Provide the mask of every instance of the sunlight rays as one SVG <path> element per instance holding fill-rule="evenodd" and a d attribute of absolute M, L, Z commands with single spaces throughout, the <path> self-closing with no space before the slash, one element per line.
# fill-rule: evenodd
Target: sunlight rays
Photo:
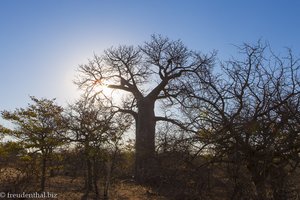
<path fill-rule="evenodd" d="M 100 93 L 106 96 L 107 97 L 112 97 L 112 94 L 114 90 L 110 88 L 109 87 L 110 82 L 109 84 L 108 82 L 101 79 L 96 79 L 93 84 L 93 87 L 95 91 L 95 94 L 100 94 Z"/>

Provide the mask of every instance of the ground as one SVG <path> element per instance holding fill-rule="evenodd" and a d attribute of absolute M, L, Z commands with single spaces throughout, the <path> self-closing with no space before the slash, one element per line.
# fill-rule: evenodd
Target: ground
<path fill-rule="evenodd" d="M 109 192 L 110 200 L 168 200 L 161 196 L 160 196 L 149 188 L 144 186 L 139 185 L 130 180 L 121 180 L 116 183 L 112 184 L 111 188 Z M 79 178 L 75 179 L 59 176 L 61 177 L 55 177 L 50 179 L 50 186 L 51 192 L 57 192 L 60 200 L 66 199 L 80 200 L 84 192 L 77 192 L 82 189 L 83 183 L 82 179 Z M 101 196 L 103 191 L 100 191 Z"/>
<path fill-rule="evenodd" d="M 131 180 L 119 180 L 112 184 L 109 192 L 110 200 L 168 200 L 161 196 L 160 196 L 148 187 L 142 186 L 137 184 Z M 57 199 L 62 200 L 80 200 L 84 193 L 83 189 L 84 181 L 82 177 L 74 178 L 66 176 L 56 176 L 48 178 L 46 185 L 45 191 L 50 193 L 54 195 L 57 194 Z M 7 194 L 7 192 L 14 193 L 22 193 L 22 188 L 26 188 L 25 191 L 32 191 L 27 193 L 33 193 L 38 191 L 29 188 L 38 188 L 38 184 L 32 187 L 28 187 L 28 182 L 20 182 L 22 175 L 16 170 L 11 168 L 1 169 L 0 178 L 0 198 L 3 193 Z M 100 188 L 100 196 L 103 197 L 103 189 Z M 24 187 L 17 187 L 18 182 L 24 185 Z M 93 192 L 92 192 L 89 199 L 93 200 Z M 55 199 L 53 198 L 42 198 L 45 199 Z M 101 184 L 99 181 L 99 187 Z M 40 197 L 35 199 L 41 199 Z"/>

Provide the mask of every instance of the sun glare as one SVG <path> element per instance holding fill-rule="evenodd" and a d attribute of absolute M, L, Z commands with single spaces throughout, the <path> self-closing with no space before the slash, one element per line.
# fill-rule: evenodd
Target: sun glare
<path fill-rule="evenodd" d="M 109 86 L 104 84 L 100 86 L 104 95 L 106 95 L 106 96 L 111 94 L 113 91 L 112 89 L 108 87 Z"/>
<path fill-rule="evenodd" d="M 126 96 L 126 91 L 125 93 L 117 89 L 110 88 L 109 85 L 114 84 L 112 81 L 108 80 L 104 80 L 96 79 L 98 80 L 94 80 L 93 85 L 93 93 L 96 94 L 101 94 L 105 96 L 105 98 L 109 99 L 113 102 L 117 104 L 119 104 L 121 103 L 124 96 L 125 94 Z"/>
<path fill-rule="evenodd" d="M 113 91 L 112 89 L 108 87 L 109 83 L 102 81 L 104 80 L 98 79 L 94 81 L 94 88 L 96 93 L 102 92 L 100 93 L 102 93 L 106 96 L 111 96 L 111 95 Z"/>

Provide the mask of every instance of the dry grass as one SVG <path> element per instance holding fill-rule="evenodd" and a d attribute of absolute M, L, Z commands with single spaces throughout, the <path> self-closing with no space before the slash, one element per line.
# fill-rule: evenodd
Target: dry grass
<path fill-rule="evenodd" d="M 14 181 L 19 178 L 23 176 L 22 172 L 16 169 L 9 167 L 5 167 L 7 168 L 1 168 L 0 171 L 0 181 L 1 183 L 6 182 Z"/>
<path fill-rule="evenodd" d="M 150 188 L 144 186 L 138 185 L 133 182 L 122 181 L 112 186 L 111 193 L 111 199 L 114 200 L 167 200 L 167 199 L 161 196 L 160 196 L 156 193 Z"/>
<path fill-rule="evenodd" d="M 45 191 L 50 192 L 57 195 L 57 199 L 62 200 L 80 200 L 84 193 L 83 187 L 84 181 L 82 177 L 74 179 L 66 176 L 57 176 L 55 177 L 48 178 L 46 185 Z M 109 193 L 110 200 L 166 200 L 166 198 L 160 196 L 149 188 L 144 186 L 138 185 L 133 182 L 127 181 L 120 181 L 111 185 Z M 13 191 L 14 184 L 21 175 L 21 172 L 12 168 L 1 169 L 0 180 L 0 185 L 1 187 L 5 182 L 8 187 L 10 186 L 6 191 Z M 29 193 L 38 192 L 38 187 L 35 191 L 24 191 L 25 193 Z M 100 188 L 100 197 L 102 197 L 104 189 Z M 91 192 L 89 199 L 93 200 L 93 192 Z M 19 191 L 18 193 L 22 193 L 23 191 Z M 98 186 L 101 186 L 100 182 Z"/>
<path fill-rule="evenodd" d="M 125 181 L 121 181 L 112 185 L 109 194 L 111 200 L 167 200 L 167 199 L 159 195 L 154 192 L 150 188 L 135 184 L 136 183 Z M 73 179 L 66 177 L 59 176 L 61 177 L 55 177 L 50 179 L 50 187 L 48 187 L 50 191 L 58 194 L 58 199 L 66 200 L 70 199 L 75 200 L 80 200 L 83 194 L 82 185 L 83 187 L 84 182 L 82 178 Z M 100 196 L 101 198 L 103 189 L 100 189 Z M 94 199 L 91 196 L 90 199 Z"/>
<path fill-rule="evenodd" d="M 114 182 L 111 187 L 109 193 L 110 200 L 149 200 L 186 199 L 183 195 L 182 198 L 177 195 L 176 191 L 172 190 L 169 188 L 165 188 L 166 191 L 160 191 L 160 194 L 164 194 L 165 196 L 160 195 L 149 187 L 143 186 L 136 184 L 134 181 L 126 180 Z M 56 176 L 48 178 L 46 185 L 45 191 L 57 194 L 58 200 L 80 200 L 84 194 L 83 185 L 84 187 L 84 180 L 81 176 L 75 179 L 67 176 Z M 7 191 L 13 192 L 16 184 L 23 176 L 21 172 L 12 168 L 5 168 L 0 170 L 0 192 Z M 195 198 L 187 198 L 190 199 L 199 199 L 222 200 L 229 196 L 226 192 L 226 184 L 228 184 L 228 180 L 223 180 L 222 176 L 218 176 L 220 177 L 216 177 L 217 182 L 214 182 L 212 190 L 204 194 L 203 198 L 195 196 Z M 298 189 L 300 188 L 298 179 L 300 172 L 295 173 L 295 180 L 293 180 L 295 188 L 294 192 L 300 193 Z M 38 182 L 34 185 L 30 185 L 33 187 L 26 187 L 25 193 L 30 193 L 38 191 Z M 104 184 L 99 182 L 98 184 L 99 188 L 99 194 L 101 198 L 103 195 L 103 188 L 100 188 Z M 89 197 L 90 200 L 94 199 L 94 192 L 90 192 Z M 29 184 L 29 182 L 22 182 L 22 184 Z M 22 190 L 18 190 L 17 189 L 18 193 L 22 193 Z M 9 190 L 3 190 L 3 188 L 8 189 Z M 25 187 L 19 187 L 20 189 Z"/>
<path fill-rule="evenodd" d="M 83 195 L 84 194 L 82 189 L 84 184 L 84 182 L 82 178 L 73 179 L 73 178 L 62 176 L 55 176 L 57 177 L 53 177 L 49 178 L 49 179 L 46 186 L 46 190 L 57 194 L 59 200 L 70 200 L 68 199 L 76 200 L 80 200 Z"/>

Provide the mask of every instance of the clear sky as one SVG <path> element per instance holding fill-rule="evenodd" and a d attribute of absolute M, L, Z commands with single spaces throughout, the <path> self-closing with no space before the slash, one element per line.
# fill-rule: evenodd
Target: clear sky
<path fill-rule="evenodd" d="M 63 105 L 77 96 L 79 92 L 73 84 L 76 69 L 79 64 L 83 64 L 95 54 L 101 54 L 104 49 L 120 44 L 139 44 L 149 39 L 151 34 L 158 33 L 174 39 L 181 39 L 188 47 L 205 52 L 218 50 L 220 58 L 226 58 L 234 54 L 235 50 L 232 44 L 240 44 L 244 42 L 255 43 L 259 38 L 268 41 L 276 52 L 283 52 L 285 47 L 291 47 L 296 55 L 300 55 L 300 1 L 282 0 L 194 0 L 84 0 L 0 0 L 0 110 L 6 109 L 12 110 L 18 107 L 25 107 L 29 101 L 29 94 L 37 97 L 56 98 L 59 104 Z"/>

